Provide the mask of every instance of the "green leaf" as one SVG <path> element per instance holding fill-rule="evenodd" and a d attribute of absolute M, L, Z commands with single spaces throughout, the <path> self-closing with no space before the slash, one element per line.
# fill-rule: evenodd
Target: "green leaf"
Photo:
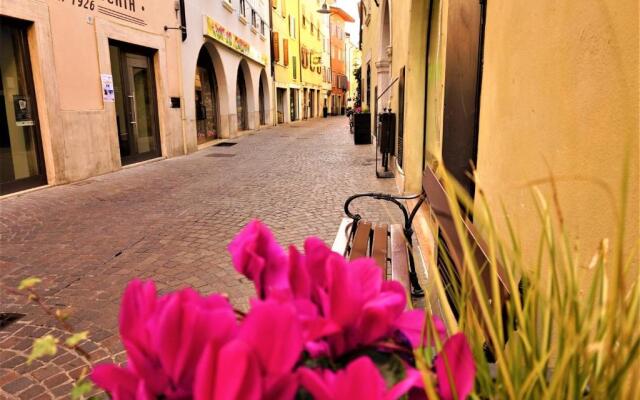
<path fill-rule="evenodd" d="M 83 331 L 74 334 L 68 338 L 66 339 L 65 344 L 70 347 L 74 347 L 78 345 L 81 341 L 86 340 L 88 337 L 88 331 Z"/>
<path fill-rule="evenodd" d="M 72 400 L 80 400 L 84 398 L 86 394 L 87 394 L 93 390 L 93 384 L 88 380 L 83 380 L 76 382 L 71 392 L 71 396 Z"/>
<path fill-rule="evenodd" d="M 28 358 L 27 363 L 30 364 L 34 360 L 49 355 L 54 356 L 57 352 L 57 348 L 58 340 L 51 335 L 47 335 L 40 338 L 34 340 L 32 349 L 31 353 Z"/>
<path fill-rule="evenodd" d="M 35 277 L 30 277 L 21 281 L 19 286 L 18 287 L 19 290 L 23 290 L 31 288 L 43 281 L 39 278 Z"/>

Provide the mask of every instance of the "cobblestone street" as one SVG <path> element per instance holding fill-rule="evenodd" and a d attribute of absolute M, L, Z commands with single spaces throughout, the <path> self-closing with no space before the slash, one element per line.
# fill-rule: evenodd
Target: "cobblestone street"
<path fill-rule="evenodd" d="M 234 140 L 238 144 L 230 147 L 210 147 L 188 156 L 154 162 L 72 184 L 44 189 L 0 200 L 0 269 L 3 282 L 14 287 L 25 277 L 38 276 L 44 281 L 38 288 L 49 306 L 71 310 L 74 328 L 91 331 L 91 341 L 85 345 L 95 360 L 107 359 L 124 360 L 116 330 L 120 294 L 127 282 L 134 277 L 153 278 L 162 292 L 190 285 L 203 293 L 226 292 L 236 306 L 245 307 L 253 289 L 231 266 L 226 246 L 240 228 L 254 218 L 259 218 L 271 227 L 282 244 L 300 244 L 307 235 L 316 235 L 331 244 L 343 213 L 343 202 L 350 194 L 363 191 L 394 191 L 393 181 L 375 179 L 373 146 L 354 146 L 345 116 L 296 123 L 290 126 L 264 129 L 255 134 Z M 73 378 L 80 373 L 83 363 L 76 355 L 66 352 L 26 365 L 32 339 L 50 333 L 60 336 L 53 321 L 36 306 L 28 305 L 21 299 L 2 293 L 0 300 L 0 311 L 26 314 L 19 321 L 0 329 L 0 398 L 40 399 L 64 397 L 69 394 Z M 388 205 L 378 203 L 373 207 L 366 207 L 384 221 L 398 217 Z"/>

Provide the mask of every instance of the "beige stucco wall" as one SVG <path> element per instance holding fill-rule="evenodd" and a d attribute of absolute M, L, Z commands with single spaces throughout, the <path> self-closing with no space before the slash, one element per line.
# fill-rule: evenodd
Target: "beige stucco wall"
<path fill-rule="evenodd" d="M 538 239 L 537 220 L 529 189 L 534 181 L 547 178 L 551 172 L 556 178 L 560 203 L 572 237 L 578 241 L 583 263 L 588 262 L 600 239 L 615 237 L 615 209 L 621 203 L 620 188 L 624 156 L 630 156 L 630 181 L 627 226 L 627 250 L 638 241 L 640 228 L 639 209 L 639 116 L 638 3 L 634 1 L 621 2 L 612 0 L 559 2 L 549 0 L 527 3 L 527 7 L 506 1 L 488 3 L 484 73 L 481 104 L 478 162 L 478 183 L 488 195 L 492 206 L 498 210 L 500 201 L 504 202 L 517 229 L 524 239 L 524 247 L 532 252 Z M 540 184 L 546 194 L 550 195 L 549 184 Z"/>
<path fill-rule="evenodd" d="M 180 62 L 179 39 L 175 31 L 164 32 L 164 25 L 177 26 L 177 17 L 172 2 L 162 2 L 135 0 L 136 11 L 120 9 L 107 3 L 94 2 L 94 9 L 86 8 L 56 0 L 1 0 L 0 14 L 33 22 L 28 32 L 30 53 L 47 176 L 50 185 L 78 180 L 116 170 L 121 167 L 116 129 L 115 103 L 104 103 L 102 99 L 100 73 L 111 73 L 108 45 L 109 38 L 155 49 L 154 61 L 162 155 L 168 157 L 183 153 L 180 109 L 169 109 L 169 96 L 180 97 L 180 83 L 178 71 Z M 101 5 L 141 20 L 144 24 L 136 24 L 101 13 Z"/>
<path fill-rule="evenodd" d="M 404 108 L 405 106 L 403 168 L 395 168 L 397 188 L 403 192 L 414 192 L 420 190 L 423 150 L 423 140 L 425 85 L 425 75 L 426 59 L 425 55 L 428 12 L 428 2 L 418 1 L 383 0 L 378 8 L 373 1 L 365 0 L 364 4 L 368 14 L 363 21 L 362 42 L 362 79 L 363 91 L 366 92 L 367 64 L 371 66 L 370 110 L 372 114 L 372 129 L 375 125 L 374 106 L 374 89 L 377 85 L 379 94 L 400 75 L 401 68 L 405 67 L 405 89 Z M 396 114 L 398 122 L 399 98 L 399 87 L 397 82 L 378 100 L 378 112 L 382 112 L 384 107 L 390 107 Z M 384 19 L 388 5 L 391 49 L 383 48 Z M 387 77 L 384 72 L 387 68 L 384 59 L 390 59 Z"/>

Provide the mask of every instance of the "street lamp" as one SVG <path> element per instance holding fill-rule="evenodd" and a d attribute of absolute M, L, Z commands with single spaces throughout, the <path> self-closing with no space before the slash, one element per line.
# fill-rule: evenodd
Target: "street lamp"
<path fill-rule="evenodd" d="M 322 5 L 320 9 L 317 10 L 317 13 L 325 15 L 331 14 L 331 11 L 327 5 L 326 0 L 325 0 Z M 329 30 L 329 62 L 330 68 L 328 69 L 331 69 L 331 21 L 329 17 L 329 26 L 328 24 Z M 332 91 L 330 89 L 329 91 L 329 98 Z M 332 80 L 332 75 L 331 78 Z"/>
<path fill-rule="evenodd" d="M 328 7 L 325 0 L 323 3 L 323 4 L 320 9 L 317 10 L 318 13 L 323 14 L 330 14 L 331 12 Z"/>

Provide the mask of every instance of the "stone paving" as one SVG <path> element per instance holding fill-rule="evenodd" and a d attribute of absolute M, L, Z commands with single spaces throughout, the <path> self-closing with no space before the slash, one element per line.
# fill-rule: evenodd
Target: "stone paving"
<path fill-rule="evenodd" d="M 190 155 L 137 166 L 69 185 L 54 187 L 0 200 L 0 280 L 14 287 L 24 277 L 37 276 L 43 279 L 39 291 L 49 306 L 72 311 L 71 322 L 77 330 L 89 329 L 92 339 L 82 346 L 91 353 L 93 359 L 123 361 L 124 355 L 117 334 L 117 318 L 121 293 L 127 282 L 134 277 L 154 279 L 160 291 L 165 292 L 189 285 L 204 293 L 225 292 L 237 307 L 245 308 L 253 287 L 232 268 L 226 247 L 237 231 L 255 217 L 272 227 L 280 243 L 301 245 L 305 236 L 316 235 L 331 244 L 343 213 L 343 202 L 351 194 L 364 191 L 394 191 L 393 180 L 377 180 L 374 171 L 375 155 L 373 146 L 354 146 L 345 116 L 296 123 L 290 126 L 269 128 L 236 140 L 237 145 L 230 147 L 210 147 Z M 63 350 L 56 355 L 28 365 L 26 361 L 33 339 L 50 333 L 58 337 L 63 334 L 38 307 L 0 291 L 0 311 L 27 314 L 22 319 L 0 330 L 0 399 L 47 399 L 68 397 L 73 380 L 85 365 L 79 357 Z M 368 204 L 364 201 L 361 208 L 371 211 L 372 220 L 398 221 L 398 212 L 385 203 Z"/>

